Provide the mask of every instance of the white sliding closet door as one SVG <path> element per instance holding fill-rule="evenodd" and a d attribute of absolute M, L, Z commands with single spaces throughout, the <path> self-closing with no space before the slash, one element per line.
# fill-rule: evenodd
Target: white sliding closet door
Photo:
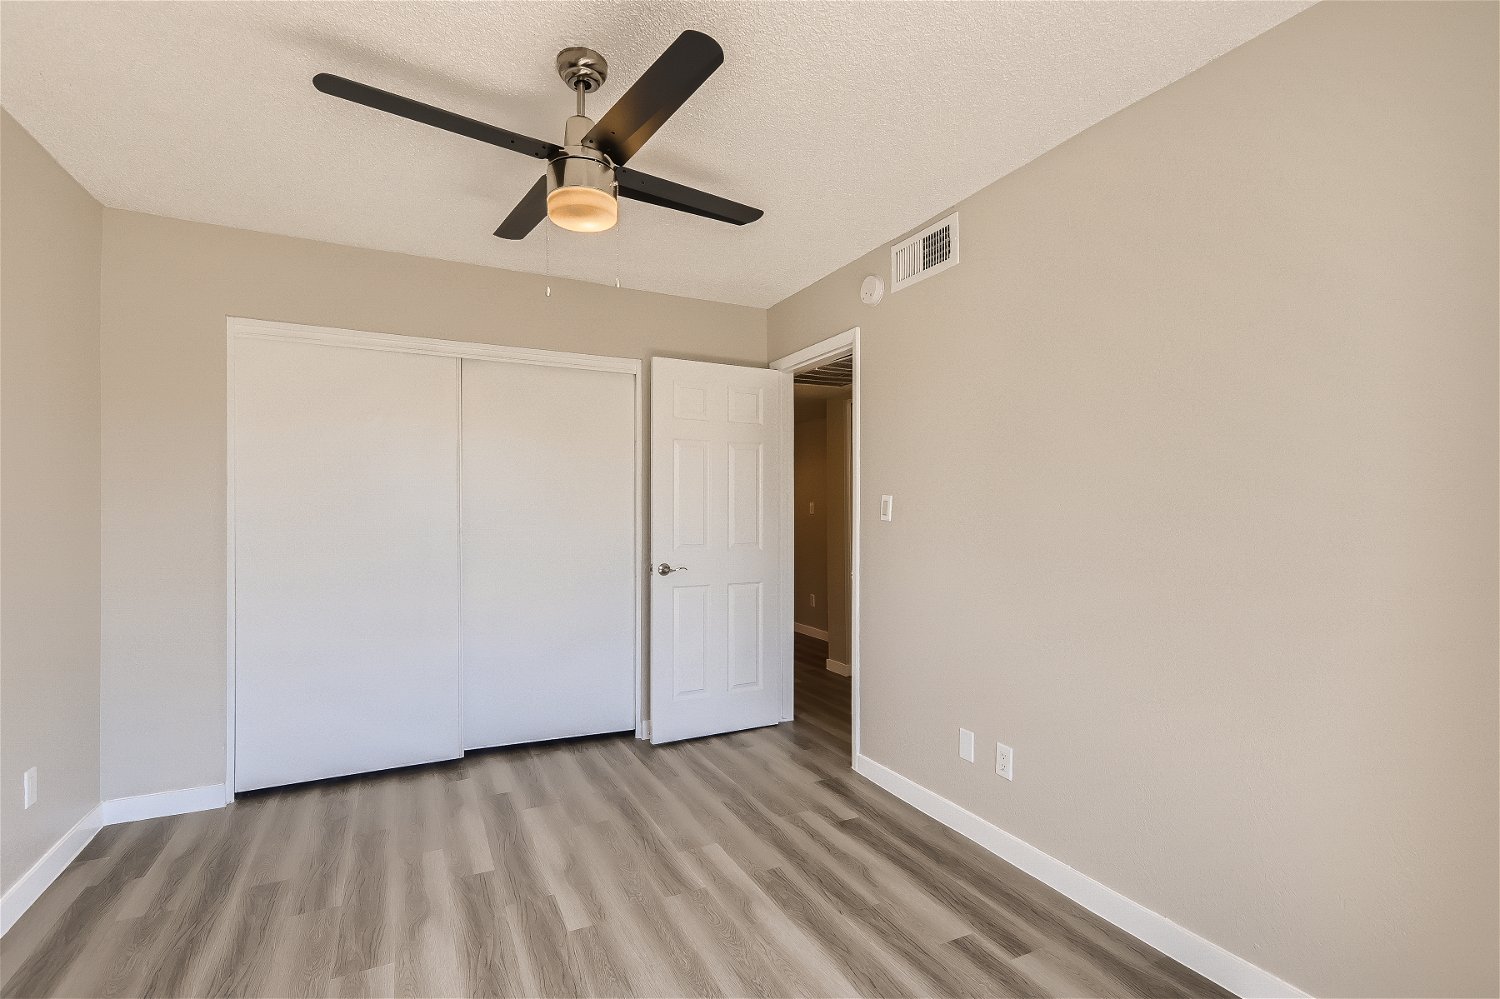
<path fill-rule="evenodd" d="M 462 751 L 459 723 L 459 641 L 458 470 L 460 362 L 456 358 L 254 337 L 234 337 L 233 449 L 236 646 L 235 789 L 245 790 L 457 757 Z"/>
<path fill-rule="evenodd" d="M 635 551 L 635 379 L 627 373 L 465 359 L 463 382 L 462 519 L 463 745 L 476 748 L 633 729 L 635 725 L 636 576 Z"/>

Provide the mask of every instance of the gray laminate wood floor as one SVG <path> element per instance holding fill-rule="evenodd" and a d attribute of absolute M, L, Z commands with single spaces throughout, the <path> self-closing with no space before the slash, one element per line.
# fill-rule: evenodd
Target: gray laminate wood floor
<path fill-rule="evenodd" d="M 1224 996 L 1225 992 L 1111 927 L 849 771 L 849 681 L 823 670 L 824 646 L 799 636 L 796 723 L 658 748 L 622 735 L 476 753 L 455 762 L 243 796 L 227 809 L 107 827 L 0 943 L 4 996 Z"/>

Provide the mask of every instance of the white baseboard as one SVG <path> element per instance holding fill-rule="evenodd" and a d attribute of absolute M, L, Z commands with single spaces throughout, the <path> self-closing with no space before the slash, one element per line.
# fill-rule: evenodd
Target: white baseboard
<path fill-rule="evenodd" d="M 87 845 L 102 826 L 102 806 L 96 806 L 70 829 L 0 897 L 0 936 L 7 932 Z"/>
<path fill-rule="evenodd" d="M 1308 994 L 1159 914 L 1131 900 L 945 798 L 863 755 L 856 757 L 855 771 L 909 804 L 1039 880 L 1128 933 L 1244 999 L 1283 997 L 1310 999 Z"/>
<path fill-rule="evenodd" d="M 807 625 L 800 623 L 794 623 L 794 632 L 827 642 L 830 636 L 826 630 Z"/>
<path fill-rule="evenodd" d="M 225 807 L 229 799 L 225 785 L 219 784 L 107 800 L 102 804 L 104 826 L 127 822 Z"/>
<path fill-rule="evenodd" d="M 0 935 L 8 931 L 14 924 L 79 854 L 103 826 L 224 807 L 229 801 L 225 785 L 220 784 L 107 800 L 96 806 L 43 855 L 0 899 Z"/>
<path fill-rule="evenodd" d="M 851 676 L 852 672 L 850 665 L 834 659 L 829 658 L 825 660 L 825 665 L 828 670 L 842 676 L 847 677 Z"/>

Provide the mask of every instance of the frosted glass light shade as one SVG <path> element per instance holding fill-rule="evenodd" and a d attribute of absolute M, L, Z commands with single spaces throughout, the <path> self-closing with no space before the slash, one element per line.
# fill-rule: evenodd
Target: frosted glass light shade
<path fill-rule="evenodd" d="M 549 218 L 560 227 L 574 232 L 598 232 L 608 230 L 616 224 L 618 215 L 617 199 L 609 193 L 596 188 L 580 186 L 568 186 L 555 189 L 547 197 L 547 209 Z"/>

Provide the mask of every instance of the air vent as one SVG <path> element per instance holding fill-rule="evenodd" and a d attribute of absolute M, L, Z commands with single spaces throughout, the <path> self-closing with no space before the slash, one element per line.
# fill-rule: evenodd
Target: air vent
<path fill-rule="evenodd" d="M 959 236 L 958 215 L 955 213 L 936 222 L 909 238 L 892 246 L 891 253 L 892 280 L 891 287 L 894 292 L 959 263 Z"/>

